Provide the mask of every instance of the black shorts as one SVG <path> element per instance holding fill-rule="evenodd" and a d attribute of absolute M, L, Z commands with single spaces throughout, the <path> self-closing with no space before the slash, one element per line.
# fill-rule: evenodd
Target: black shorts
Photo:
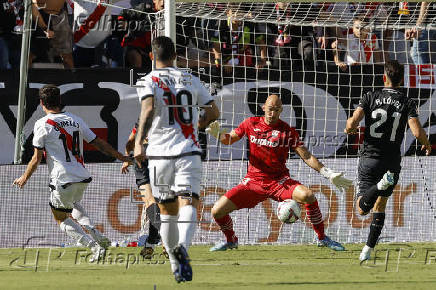
<path fill-rule="evenodd" d="M 141 163 L 141 164 L 142 167 L 140 169 L 135 161 L 134 163 L 134 167 L 136 182 L 138 188 L 142 185 L 146 184 L 150 184 L 149 170 L 148 165 L 148 161 L 147 159 Z M 144 144 L 144 150 L 145 152 L 147 148 L 147 144 Z"/>
<path fill-rule="evenodd" d="M 365 157 L 361 157 L 359 161 L 358 168 L 358 179 L 356 191 L 357 191 L 357 196 L 365 195 L 365 192 L 372 186 L 376 184 L 380 181 L 383 176 L 388 170 L 394 173 L 394 185 L 390 187 L 382 192 L 381 196 L 388 197 L 392 195 L 394 187 L 398 182 L 401 169 L 401 158 L 393 159 L 378 159 Z"/>

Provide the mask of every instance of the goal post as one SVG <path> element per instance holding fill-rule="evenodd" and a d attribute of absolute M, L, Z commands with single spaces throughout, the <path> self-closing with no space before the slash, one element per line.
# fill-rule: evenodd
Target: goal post
<path fill-rule="evenodd" d="M 164 14 L 165 20 L 165 36 L 169 37 L 170 38 L 174 41 L 175 44 L 176 40 L 176 1 L 174 0 L 165 0 L 164 3 L 165 10 Z"/>
<path fill-rule="evenodd" d="M 25 137 L 23 134 L 23 130 L 25 114 L 25 108 L 27 84 L 28 68 L 28 64 L 30 48 L 31 26 L 32 4 L 32 0 L 24 0 L 24 18 L 22 39 L 21 48 L 20 73 L 19 92 L 17 114 L 17 120 L 15 136 L 14 164 L 20 164 L 21 162 L 23 148 L 25 141 Z"/>

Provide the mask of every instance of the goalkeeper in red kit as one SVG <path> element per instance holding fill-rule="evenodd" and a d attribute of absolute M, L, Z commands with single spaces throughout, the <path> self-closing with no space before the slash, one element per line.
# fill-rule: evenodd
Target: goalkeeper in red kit
<path fill-rule="evenodd" d="M 307 187 L 295 180 L 291 179 L 286 164 L 290 147 L 303 159 L 303 161 L 309 166 L 319 172 L 333 184 L 340 189 L 345 189 L 351 185 L 352 181 L 342 177 L 343 173 L 333 171 L 325 166 L 304 147 L 296 130 L 280 119 L 280 115 L 282 111 L 282 103 L 278 95 L 270 95 L 263 106 L 265 115 L 261 117 L 250 117 L 245 120 L 235 129 L 229 133 L 225 132 L 215 120 L 206 131 L 213 136 L 223 144 L 230 145 L 241 139 L 243 136 L 247 136 L 250 145 L 249 166 L 247 174 L 240 184 L 230 190 L 215 203 L 212 209 L 212 215 L 226 237 L 226 242 L 216 244 L 210 251 L 222 251 L 238 247 L 238 239 L 235 234 L 230 213 L 243 208 L 253 208 L 259 203 L 269 198 L 279 201 L 292 199 L 306 207 L 306 214 L 318 237 L 318 245 L 325 246 L 337 251 L 341 251 L 345 248 L 339 243 L 330 239 L 324 232 L 324 224 L 315 194 Z"/>

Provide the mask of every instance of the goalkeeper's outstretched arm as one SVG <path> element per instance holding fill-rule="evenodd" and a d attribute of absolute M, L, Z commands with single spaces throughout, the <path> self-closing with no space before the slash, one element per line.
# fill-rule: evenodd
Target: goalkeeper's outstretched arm
<path fill-rule="evenodd" d="M 295 151 L 306 164 L 310 167 L 319 172 L 324 166 L 318 159 L 309 152 L 305 146 L 300 146 L 296 148 L 295 147 Z"/>
<path fill-rule="evenodd" d="M 220 123 L 217 121 L 214 122 L 212 122 L 206 130 L 206 132 L 214 137 L 218 140 L 223 144 L 226 145 L 230 145 L 236 142 L 241 139 L 236 133 L 233 129 L 230 133 L 227 133 L 226 129 L 221 129 L 220 127 Z"/>
<path fill-rule="evenodd" d="M 240 140 L 240 137 L 236 134 L 234 130 L 233 130 L 229 133 L 224 133 L 220 134 L 220 138 L 219 139 L 222 144 L 226 145 L 230 145 Z"/>
<path fill-rule="evenodd" d="M 199 129 L 203 129 L 205 128 L 212 122 L 219 118 L 220 114 L 219 110 L 216 105 L 214 101 L 213 101 L 208 104 L 209 106 L 204 108 L 204 114 L 201 115 L 198 122 L 198 127 Z"/>
<path fill-rule="evenodd" d="M 330 180 L 331 183 L 341 190 L 345 190 L 352 185 L 352 181 L 343 177 L 344 173 L 342 172 L 336 172 L 331 169 L 326 167 L 314 156 L 308 151 L 306 147 L 300 146 L 294 149 L 295 151 L 306 164 L 317 171 L 326 178 Z"/>

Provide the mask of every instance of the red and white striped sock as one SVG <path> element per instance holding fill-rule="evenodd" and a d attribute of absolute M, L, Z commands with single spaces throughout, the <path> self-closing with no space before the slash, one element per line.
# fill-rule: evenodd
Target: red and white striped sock
<path fill-rule="evenodd" d="M 322 214 L 320 210 L 318 205 L 318 201 L 316 199 L 316 201 L 310 204 L 305 204 L 306 212 L 306 214 L 313 227 L 313 228 L 317 234 L 319 240 L 323 240 L 325 238 L 324 227 L 324 223 L 322 218 Z"/>
<path fill-rule="evenodd" d="M 236 238 L 235 233 L 233 230 L 233 225 L 231 217 L 228 215 L 218 219 L 215 219 L 216 223 L 220 226 L 221 231 L 225 234 L 227 241 L 228 242 L 236 242 L 237 240 L 237 236 Z"/>

